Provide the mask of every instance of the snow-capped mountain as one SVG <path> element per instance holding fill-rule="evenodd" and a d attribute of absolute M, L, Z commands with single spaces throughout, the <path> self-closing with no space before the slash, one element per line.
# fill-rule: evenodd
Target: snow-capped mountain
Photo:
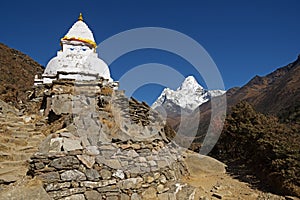
<path fill-rule="evenodd" d="M 167 88 L 164 89 L 161 94 L 158 98 L 152 105 L 152 109 L 157 109 L 161 106 L 168 112 L 178 113 L 182 110 L 189 113 L 196 109 L 197 107 L 211 99 L 213 97 L 221 95 L 226 92 L 222 90 L 211 90 L 209 91 L 204 89 L 196 80 L 193 76 L 188 76 L 177 90 L 174 90 Z"/>

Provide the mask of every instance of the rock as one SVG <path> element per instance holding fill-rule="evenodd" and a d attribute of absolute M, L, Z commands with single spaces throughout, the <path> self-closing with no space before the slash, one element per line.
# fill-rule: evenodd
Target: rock
<path fill-rule="evenodd" d="M 60 178 L 59 173 L 57 172 L 47 172 L 49 173 L 45 173 L 38 176 L 44 181 L 47 182 L 54 182 L 59 180 Z"/>
<path fill-rule="evenodd" d="M 149 161 L 148 162 L 151 167 L 158 165 L 157 164 L 155 161 L 151 160 Z"/>
<path fill-rule="evenodd" d="M 120 200 L 130 200 L 130 197 L 126 194 L 122 193 L 120 196 Z"/>
<path fill-rule="evenodd" d="M 50 146 L 50 142 L 52 138 L 52 134 L 48 135 L 44 141 L 39 145 L 39 153 L 43 154 L 47 154 L 49 152 Z"/>
<path fill-rule="evenodd" d="M 161 193 L 163 194 L 158 194 L 158 200 L 170 200 L 169 197 L 169 193 Z"/>
<path fill-rule="evenodd" d="M 71 189 L 56 191 L 48 192 L 48 195 L 54 199 L 58 199 L 64 197 L 70 196 L 76 194 L 83 193 L 85 192 L 85 188 L 69 188 Z"/>
<path fill-rule="evenodd" d="M 59 95 L 53 95 L 51 99 L 51 110 L 57 115 L 72 113 L 73 109 L 72 108 L 73 104 L 72 99 L 73 101 L 73 98 L 71 94 L 61 94 Z"/>
<path fill-rule="evenodd" d="M 31 116 L 25 116 L 24 115 L 23 120 L 25 123 L 29 123 L 32 119 Z"/>
<path fill-rule="evenodd" d="M 31 180 L 22 184 L 22 186 L 17 186 L 11 187 L 4 191 L 1 191 L 0 195 L 0 199 L 3 200 L 23 200 L 21 199 L 28 200 L 26 199 L 35 200 L 51 200 L 51 199 L 45 190 L 44 190 L 42 182 L 36 179 L 32 179 L 34 180 Z"/>
<path fill-rule="evenodd" d="M 213 193 L 212 196 L 218 198 L 218 199 L 222 199 L 223 197 L 224 196 L 218 193 Z"/>
<path fill-rule="evenodd" d="M 116 149 L 116 147 L 109 143 L 98 143 L 98 144 L 100 151 L 100 152 L 109 150 L 110 151 L 115 151 Z"/>
<path fill-rule="evenodd" d="M 76 166 L 78 166 L 80 162 L 73 156 L 67 156 L 59 158 L 53 160 L 49 165 L 56 168 L 57 169 L 69 169 L 76 168 Z"/>
<path fill-rule="evenodd" d="M 110 196 L 106 197 L 106 200 L 119 200 L 119 197 L 117 196 Z"/>
<path fill-rule="evenodd" d="M 299 198 L 291 196 L 285 196 L 285 200 L 299 200 Z"/>
<path fill-rule="evenodd" d="M 102 150 L 101 153 L 102 156 L 106 158 L 110 158 L 117 152 L 114 150 Z"/>
<path fill-rule="evenodd" d="M 135 193 L 134 192 L 131 196 L 131 200 L 142 200 L 142 199 L 139 194 Z"/>
<path fill-rule="evenodd" d="M 147 184 L 148 183 L 152 183 L 155 179 L 151 176 L 147 176 L 146 179 Z"/>
<path fill-rule="evenodd" d="M 118 187 L 115 186 L 117 185 L 108 185 L 110 186 L 105 186 L 98 188 L 97 189 L 98 192 L 101 193 L 120 193 L 120 188 Z"/>
<path fill-rule="evenodd" d="M 159 177 L 159 181 L 163 184 L 167 183 L 167 180 L 165 175 L 162 175 Z"/>
<path fill-rule="evenodd" d="M 138 188 L 139 186 L 143 181 L 143 179 L 139 177 L 137 178 L 132 178 L 126 179 L 122 181 L 119 182 L 120 188 L 123 189 L 131 189 Z"/>
<path fill-rule="evenodd" d="M 155 180 L 156 180 L 160 177 L 160 173 L 156 172 L 153 174 Z"/>
<path fill-rule="evenodd" d="M 60 152 L 61 150 L 63 139 L 64 138 L 52 138 L 50 141 L 49 150 L 50 154 L 52 152 Z"/>
<path fill-rule="evenodd" d="M 125 175 L 123 171 L 121 170 L 117 170 L 114 174 L 113 172 L 113 176 L 118 178 L 123 179 L 125 178 Z"/>
<path fill-rule="evenodd" d="M 159 193 L 163 193 L 165 188 L 164 185 L 160 184 L 157 186 L 157 192 Z"/>
<path fill-rule="evenodd" d="M 167 161 L 165 160 L 159 160 L 158 159 L 157 164 L 159 168 L 164 168 L 168 166 L 169 165 Z"/>
<path fill-rule="evenodd" d="M 84 155 L 77 155 L 77 158 L 88 168 L 92 168 L 95 163 L 95 158 L 94 156 Z"/>
<path fill-rule="evenodd" d="M 111 168 L 114 169 L 121 169 L 122 167 L 120 161 L 116 159 L 106 159 L 105 157 L 101 156 L 96 156 L 96 161 L 98 164 L 102 164 L 106 165 Z"/>
<path fill-rule="evenodd" d="M 65 151 L 80 150 L 84 148 L 81 145 L 81 141 L 79 140 L 74 139 L 64 138 L 63 145 L 64 152 Z"/>
<path fill-rule="evenodd" d="M 46 185 L 45 189 L 48 193 L 48 191 L 59 190 L 63 188 L 68 188 L 72 185 L 71 184 L 70 182 L 65 182 L 61 183 L 51 183 Z"/>
<path fill-rule="evenodd" d="M 155 188 L 151 187 L 148 188 L 144 191 L 143 191 L 141 195 L 142 195 L 142 199 L 152 200 L 157 198 L 157 192 Z"/>
<path fill-rule="evenodd" d="M 183 185 L 178 183 L 177 185 L 176 183 L 176 199 L 195 199 L 195 195 L 197 191 L 197 188 L 194 187 L 190 185 L 185 184 Z"/>
<path fill-rule="evenodd" d="M 85 182 L 81 182 L 80 185 L 82 187 L 92 188 L 92 189 L 96 188 L 103 187 L 103 182 L 99 181 L 98 182 L 92 181 L 83 181 Z"/>
<path fill-rule="evenodd" d="M 127 157 L 131 158 L 135 158 L 139 156 L 138 152 L 137 154 L 135 150 L 129 150 L 127 153 Z"/>
<path fill-rule="evenodd" d="M 106 180 L 102 181 L 95 182 L 89 181 L 84 181 L 80 183 L 81 188 L 82 187 L 95 188 L 97 188 L 102 187 L 110 185 L 116 184 L 116 180 Z"/>
<path fill-rule="evenodd" d="M 86 200 L 84 195 L 82 194 L 77 194 L 73 195 L 66 197 L 60 200 Z"/>
<path fill-rule="evenodd" d="M 77 170 L 70 170 L 63 172 L 61 175 L 61 180 L 66 181 L 75 181 L 86 180 L 86 178 L 85 174 Z"/>
<path fill-rule="evenodd" d="M 69 138 L 73 138 L 72 139 L 76 137 L 71 133 L 69 132 L 60 132 L 61 137 Z"/>
<path fill-rule="evenodd" d="M 148 162 L 147 161 L 145 157 L 139 157 L 138 160 L 139 158 L 139 162 L 144 163 Z"/>
<path fill-rule="evenodd" d="M 94 190 L 90 190 L 92 191 L 87 191 L 84 193 L 86 200 L 97 200 L 102 199 L 101 194 L 98 192 Z"/>
<path fill-rule="evenodd" d="M 99 151 L 97 146 L 87 146 L 85 150 L 87 150 L 85 152 L 86 154 L 91 156 L 95 156 L 99 155 L 100 151 Z"/>
<path fill-rule="evenodd" d="M 215 159 L 208 156 L 206 156 L 191 152 L 187 153 L 184 160 L 186 164 L 188 170 L 192 177 L 193 175 L 196 176 L 200 174 L 198 173 L 220 173 L 222 174 L 226 172 L 226 168 L 225 170 L 226 165 L 223 163 Z"/>
<path fill-rule="evenodd" d="M 107 180 L 111 178 L 112 174 L 109 170 L 105 169 L 102 169 L 100 172 L 100 174 L 102 178 L 102 179 Z"/>
<path fill-rule="evenodd" d="M 100 176 L 97 170 L 93 169 L 86 169 L 85 175 L 86 173 L 87 180 L 94 181 L 98 181 L 100 177 Z"/>
<path fill-rule="evenodd" d="M 45 164 L 41 162 L 36 163 L 34 164 L 36 169 L 39 170 L 44 168 L 45 166 Z"/>

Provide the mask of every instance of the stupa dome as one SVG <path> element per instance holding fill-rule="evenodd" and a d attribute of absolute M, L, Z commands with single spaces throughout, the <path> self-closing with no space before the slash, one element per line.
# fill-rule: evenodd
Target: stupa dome
<path fill-rule="evenodd" d="M 74 24 L 67 33 L 61 40 L 62 44 L 65 41 L 78 41 L 90 44 L 94 49 L 96 46 L 96 45 L 94 37 L 92 32 L 86 23 L 83 20 L 81 12 L 77 22 L 75 23 Z"/>
<path fill-rule="evenodd" d="M 102 77 L 110 82 L 113 81 L 111 77 L 109 68 L 105 62 L 99 58 L 95 50 L 96 46 L 96 43 L 94 39 L 93 33 L 88 26 L 83 20 L 81 13 L 78 20 L 78 21 L 74 23 L 65 36 L 60 40 L 62 48 L 62 50 L 57 52 L 57 56 L 51 59 L 47 65 L 43 75 L 42 76 L 43 80 L 41 81 L 44 83 L 52 83 L 53 80 L 62 79 L 74 79 L 79 81 L 84 80 L 94 80 Z M 37 82 L 41 82 L 37 78 Z"/>

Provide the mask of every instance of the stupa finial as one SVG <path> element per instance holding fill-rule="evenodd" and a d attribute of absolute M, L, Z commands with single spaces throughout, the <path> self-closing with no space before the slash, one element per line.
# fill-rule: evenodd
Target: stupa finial
<path fill-rule="evenodd" d="M 78 18 L 79 21 L 83 21 L 83 17 L 81 12 Z"/>

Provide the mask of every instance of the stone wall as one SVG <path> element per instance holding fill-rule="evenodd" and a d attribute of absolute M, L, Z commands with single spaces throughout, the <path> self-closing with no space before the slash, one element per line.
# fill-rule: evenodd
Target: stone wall
<path fill-rule="evenodd" d="M 165 145 L 162 141 L 154 141 L 150 143 L 134 143 L 130 142 L 124 143 L 104 143 L 98 142 L 98 146 L 89 146 L 84 148 L 72 134 L 67 132 L 62 132 L 50 135 L 42 145 L 40 152 L 36 153 L 31 159 L 28 175 L 39 177 L 43 180 L 45 189 L 52 199 L 85 199 L 89 200 L 94 199 L 149 199 L 153 198 L 164 199 L 176 199 L 176 192 L 179 180 L 184 175 L 188 175 L 178 147 L 174 144 Z"/>
<path fill-rule="evenodd" d="M 40 110 L 47 118 L 50 124 L 64 116 L 64 125 L 60 130 L 50 134 L 40 146 L 39 151 L 31 157 L 28 175 L 39 178 L 43 180 L 44 188 L 53 199 L 85 199 L 89 200 L 96 199 L 133 199 L 160 199 L 165 200 L 180 199 L 180 191 L 183 187 L 180 182 L 181 177 L 188 174 L 183 160 L 183 150 L 174 143 L 170 142 L 165 133 L 165 122 L 156 111 L 152 110 L 146 103 L 137 101 L 133 98 L 129 99 L 124 95 L 124 91 L 115 90 L 115 85 L 101 80 L 77 82 L 73 80 L 58 80 L 49 85 L 39 85 L 32 96 L 40 106 Z"/>

